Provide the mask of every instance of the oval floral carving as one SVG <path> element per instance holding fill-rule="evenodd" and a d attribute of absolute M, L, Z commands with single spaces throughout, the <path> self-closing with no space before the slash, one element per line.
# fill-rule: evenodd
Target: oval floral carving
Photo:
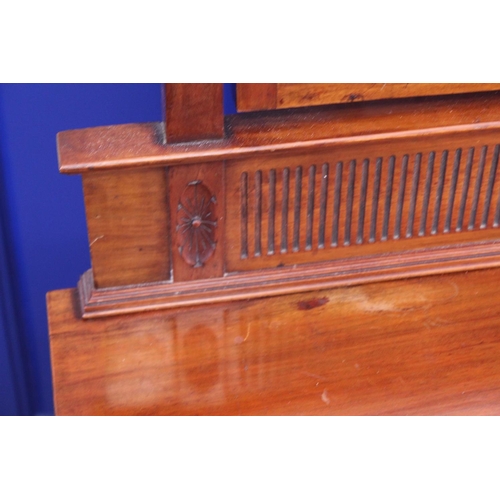
<path fill-rule="evenodd" d="M 215 236 L 215 232 L 217 225 L 217 219 L 215 213 L 215 206 L 216 200 L 208 188 L 200 181 L 192 181 L 185 189 L 180 198 L 177 209 L 177 244 L 179 253 L 188 264 L 195 267 L 200 267 L 208 260 L 215 250 L 216 245 Z"/>

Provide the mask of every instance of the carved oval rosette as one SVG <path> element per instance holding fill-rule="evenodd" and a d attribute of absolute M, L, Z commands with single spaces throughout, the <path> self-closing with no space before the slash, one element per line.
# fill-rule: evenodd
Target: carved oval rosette
<path fill-rule="evenodd" d="M 194 267 L 201 267 L 211 257 L 215 250 L 216 246 L 216 238 L 217 219 L 215 211 L 216 198 L 201 181 L 197 180 L 189 183 L 181 195 L 177 208 L 177 223 L 176 230 L 178 251 L 186 263 Z"/>

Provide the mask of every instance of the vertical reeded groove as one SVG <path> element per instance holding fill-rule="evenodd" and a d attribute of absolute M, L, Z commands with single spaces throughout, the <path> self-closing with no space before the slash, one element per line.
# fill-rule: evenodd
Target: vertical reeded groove
<path fill-rule="evenodd" d="M 372 207 L 370 227 L 370 231 L 369 242 L 374 242 L 376 238 L 376 230 L 378 206 L 379 200 L 380 184 L 381 174 L 382 158 L 378 157 L 376 162 L 374 183 L 373 190 Z"/>
<path fill-rule="evenodd" d="M 474 149 L 472 146 L 469 150 L 464 177 L 464 182 L 462 191 L 462 195 L 460 204 L 458 217 L 456 231 L 461 231 L 463 227 L 463 223 L 468 195 L 470 180 L 472 166 L 474 154 Z"/>
<path fill-rule="evenodd" d="M 315 180 L 316 169 L 316 165 L 311 165 L 309 169 L 308 182 L 308 197 L 307 202 L 306 225 L 306 239 L 305 250 L 312 250 L 312 232 L 313 226 L 314 204 Z"/>
<path fill-rule="evenodd" d="M 418 153 L 415 157 L 413 177 L 412 184 L 408 220 L 406 233 L 406 237 L 413 237 L 413 230 L 415 215 L 415 213 L 420 175 L 421 162 L 422 154 Z"/>
<path fill-rule="evenodd" d="M 325 235 L 326 213 L 327 204 L 328 182 L 329 165 L 326 162 L 322 167 L 321 187 L 320 196 L 320 211 L 319 220 L 318 243 L 318 249 L 324 249 Z"/>
<path fill-rule="evenodd" d="M 332 231 L 332 235 L 331 246 L 335 248 L 338 244 L 338 231 L 339 227 L 340 207 L 341 197 L 342 177 L 343 163 L 339 161 L 336 166 L 335 183 L 334 195 L 333 214 Z"/>
<path fill-rule="evenodd" d="M 352 212 L 354 193 L 356 162 L 355 160 L 351 160 L 350 165 L 347 196 L 346 205 L 345 232 L 344 241 L 344 245 L 346 246 L 350 245 L 351 239 L 351 228 Z"/>
<path fill-rule="evenodd" d="M 441 159 L 440 169 L 438 183 L 436 195 L 436 202 L 431 230 L 431 234 L 436 234 L 438 230 L 439 219 L 441 207 L 442 200 L 443 190 L 445 179 L 446 170 L 448 154 L 448 150 L 444 150 L 442 154 Z"/>
<path fill-rule="evenodd" d="M 500 194 L 497 201 L 497 202 L 494 219 L 493 227 L 498 227 L 500 223 Z"/>
<path fill-rule="evenodd" d="M 360 245 L 363 241 L 364 233 L 364 225 L 366 206 L 367 189 L 368 179 L 369 159 L 364 159 L 362 167 L 362 173 L 361 190 L 359 204 L 358 227 L 356 243 Z"/>
<path fill-rule="evenodd" d="M 386 188 L 386 194 L 383 223 L 381 240 L 386 241 L 388 237 L 388 231 L 390 211 L 391 206 L 392 194 L 392 189 L 394 173 L 395 156 L 391 156 L 389 159 L 388 174 Z"/>
<path fill-rule="evenodd" d="M 295 252 L 299 251 L 300 241 L 299 242 L 300 234 L 300 210 L 301 202 L 302 180 L 302 166 L 296 167 L 295 184 L 294 216 L 293 241 L 293 251 Z"/>
<path fill-rule="evenodd" d="M 248 176 L 247 172 L 243 172 L 241 176 L 241 256 L 242 260 L 248 258 Z"/>
<path fill-rule="evenodd" d="M 276 186 L 276 169 L 271 169 L 269 173 L 269 207 L 268 234 L 268 255 L 273 255 L 275 251 L 275 208 Z"/>
<path fill-rule="evenodd" d="M 395 222 L 394 235 L 394 239 L 399 239 L 401 231 L 401 223 L 403 212 L 404 197 L 405 193 L 406 181 L 408 165 L 409 156 L 404 154 L 402 162 L 400 182 L 397 201 Z"/>
<path fill-rule="evenodd" d="M 451 222 L 453 211 L 454 201 L 456 194 L 456 189 L 459 171 L 462 151 L 461 148 L 458 148 L 455 153 L 451 182 L 450 187 L 449 197 L 447 211 L 445 221 L 444 229 L 444 233 L 449 233 L 451 226 Z"/>
<path fill-rule="evenodd" d="M 496 174 L 498 162 L 499 152 L 500 146 L 496 144 L 494 151 L 490 171 L 486 195 L 483 212 L 482 219 L 480 227 L 482 229 L 487 227 L 487 223 L 488 219 L 491 200 Z"/>
<path fill-rule="evenodd" d="M 290 172 L 289 168 L 285 168 L 283 171 L 282 199 L 282 207 L 281 230 L 281 253 L 286 253 L 288 250 L 288 215 L 289 193 L 289 176 Z"/>
<path fill-rule="evenodd" d="M 425 185 L 423 204 L 422 209 L 422 215 L 420 227 L 419 232 L 419 236 L 425 235 L 429 205 L 433 174 L 435 157 L 435 152 L 430 152 L 428 159 L 426 178 Z"/>
<path fill-rule="evenodd" d="M 475 224 L 478 204 L 480 194 L 483 175 L 486 155 L 487 151 L 487 146 L 483 146 L 481 152 L 478 168 L 478 172 L 476 181 L 475 185 L 474 194 L 472 205 L 470 218 L 468 227 L 469 231 L 473 229 Z"/>
<path fill-rule="evenodd" d="M 261 230 L 262 208 L 262 173 L 260 170 L 255 173 L 255 256 L 261 256 Z"/>

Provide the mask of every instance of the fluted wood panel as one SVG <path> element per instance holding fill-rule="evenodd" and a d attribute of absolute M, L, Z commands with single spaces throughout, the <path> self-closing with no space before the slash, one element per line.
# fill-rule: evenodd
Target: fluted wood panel
<path fill-rule="evenodd" d="M 228 226 L 238 229 L 239 241 L 232 241 L 228 253 L 228 270 L 294 264 L 419 247 L 424 241 L 426 245 L 443 245 L 460 235 L 460 241 L 482 238 L 476 233 L 486 230 L 485 237 L 490 238 L 500 222 L 500 183 L 498 175 L 499 144 L 472 144 L 465 143 L 459 147 L 405 150 L 389 154 L 349 157 L 338 157 L 336 153 L 255 161 L 230 162 L 227 173 L 229 189 L 234 186 L 227 213 Z"/>

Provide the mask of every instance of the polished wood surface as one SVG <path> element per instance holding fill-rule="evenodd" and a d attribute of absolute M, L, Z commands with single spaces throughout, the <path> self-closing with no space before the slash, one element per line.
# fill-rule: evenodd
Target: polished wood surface
<path fill-rule="evenodd" d="M 175 215 L 175 219 L 172 223 L 172 237 L 176 242 L 172 249 L 173 263 L 173 280 L 179 282 L 224 276 L 225 194 L 224 169 L 222 162 L 205 163 L 173 168 L 169 170 L 170 194 L 169 192 L 170 213 Z M 206 260 L 202 259 L 199 263 L 189 262 L 183 257 L 187 251 L 202 252 L 204 248 L 214 249 Z M 204 187 L 205 194 L 185 196 L 186 191 L 190 189 L 195 190 L 198 185 Z M 209 221 L 203 221 L 203 213 L 208 214 Z M 195 227 L 197 219 L 201 226 Z M 178 239 L 186 236 L 184 241 Z"/>
<path fill-rule="evenodd" d="M 277 107 L 277 83 L 268 83 L 250 84 L 240 83 L 236 85 L 237 89 L 236 93 L 237 107 L 238 112 L 245 111 L 265 110 L 276 109 Z"/>
<path fill-rule="evenodd" d="M 172 283 L 150 283 L 135 287 L 95 288 L 91 270 L 85 272 L 78 284 L 81 316 L 85 318 L 93 318 L 160 309 L 169 309 L 198 304 L 210 304 L 313 290 L 319 290 L 362 283 L 378 282 L 403 278 L 411 276 L 421 276 L 496 267 L 500 266 L 498 251 L 500 240 L 493 240 L 487 243 L 479 243 L 429 248 L 403 253 L 388 253 L 365 258 L 347 259 L 285 267 L 281 266 L 275 269 L 225 274 L 223 278 L 197 279 Z"/>
<path fill-rule="evenodd" d="M 79 289 L 84 318 L 215 301 L 236 300 L 373 281 L 498 266 L 500 261 L 495 249 L 500 237 L 500 186 L 498 165 L 500 128 L 500 94 L 495 92 L 420 98 L 407 101 L 356 103 L 304 109 L 240 114 L 225 119 L 225 136 L 204 135 L 223 110 L 212 103 L 219 100 L 220 87 L 185 84 L 170 92 L 167 84 L 167 142 L 161 140 L 163 125 L 157 123 L 71 131 L 58 135 L 61 172 L 83 172 L 93 269 L 80 280 Z M 193 135 L 169 140 L 169 106 L 181 127 L 193 126 Z M 196 106 L 207 115 L 198 123 L 190 114 Z"/>
<path fill-rule="evenodd" d="M 223 84 L 201 84 L 197 83 L 187 84 L 177 84 L 164 84 L 165 127 L 166 143 L 179 143 L 200 140 L 220 139 L 224 136 Z"/>
<path fill-rule="evenodd" d="M 497 297 L 500 269 L 486 270 L 396 281 L 275 297 L 86 320 L 80 319 L 76 289 L 49 292 L 48 305 L 56 412 L 60 415 L 377 415 L 493 415 L 500 413 L 500 320 Z"/>
<path fill-rule="evenodd" d="M 498 131 L 491 134 L 471 130 L 468 134 L 416 137 L 410 140 L 375 141 L 350 148 L 325 150 L 319 153 L 284 155 L 227 162 L 227 214 L 226 227 L 231 228 L 227 235 L 227 270 L 231 272 L 267 268 L 369 255 L 377 255 L 420 248 L 444 245 L 488 238 L 481 230 L 493 229 L 492 238 L 500 221 L 500 182 L 498 178 Z M 247 206 L 245 218 L 240 215 L 242 202 Z"/>
<path fill-rule="evenodd" d="M 229 164 L 226 182 L 221 165 L 178 167 L 171 168 L 170 212 L 177 215 L 170 225 L 173 261 L 173 282 L 165 282 L 160 274 L 137 287 L 100 291 L 89 273 L 80 286 L 84 317 L 202 302 L 231 300 L 400 277 L 499 266 L 498 250 L 500 213 L 500 182 L 498 178 L 498 146 L 491 145 L 475 148 L 471 145 L 488 137 L 483 130 L 476 138 L 471 131 L 466 137 L 448 137 L 443 144 L 450 150 L 426 140 L 431 151 L 417 152 L 421 145 L 419 139 L 406 144 L 405 149 L 393 142 L 390 150 L 378 149 L 379 157 L 370 155 L 371 160 L 324 163 L 329 156 L 311 156 L 243 162 L 240 167 Z M 200 224 L 190 200 L 184 201 L 183 193 L 200 185 L 208 194 L 199 202 L 206 205 L 213 194 L 213 221 L 208 221 L 212 238 L 195 239 L 194 223 Z M 297 174 L 302 167 L 293 167 L 293 177 L 286 189 L 283 175 L 287 169 L 275 171 L 276 167 L 291 165 L 290 160 L 308 166 L 301 190 L 297 189 Z M 186 252 L 198 252 L 198 244 L 203 252 L 211 245 L 206 262 L 186 259 Z M 159 241 L 168 241 L 163 210 L 159 215 L 163 229 L 158 234 Z M 110 251 L 102 255 L 119 266 L 116 260 L 121 254 Z M 321 165 L 323 171 L 315 177 L 314 165 Z M 136 254 L 135 264 L 140 270 L 141 256 Z M 149 239 L 151 231 L 138 231 Z M 227 206 L 224 205 L 224 185 L 227 192 Z M 158 252 L 155 257 L 162 263 L 162 253 Z M 243 193 L 241 179 L 248 183 Z M 356 152 L 361 155 L 364 151 L 361 145 Z M 169 249 L 164 249 L 167 262 Z M 185 213 L 183 203 L 189 207 Z"/>
<path fill-rule="evenodd" d="M 500 90 L 500 84 L 454 83 L 341 83 L 333 84 L 315 83 L 311 84 L 289 83 L 267 83 L 263 84 L 237 84 L 237 103 L 238 111 L 249 111 L 281 109 L 361 101 L 408 98 L 422 96 L 445 95 L 464 93 L 492 91 Z"/>
<path fill-rule="evenodd" d="M 377 100 L 248 113 L 223 118 L 221 84 L 166 84 L 165 122 L 63 132 L 57 137 L 61 173 L 83 173 L 93 268 L 84 275 L 77 288 L 48 293 L 48 310 L 56 408 L 59 415 L 309 414 L 313 415 L 438 414 L 494 414 L 500 412 L 499 324 L 496 295 L 500 274 L 500 187 L 498 163 L 500 152 L 500 92 Z M 256 94 L 261 103 L 280 99 L 269 86 Z M 376 99 L 389 89 L 364 89 L 363 99 Z"/>
<path fill-rule="evenodd" d="M 155 281 L 169 280 L 171 274 L 169 237 L 167 211 L 168 190 L 166 172 L 161 169 L 151 169 L 138 172 L 131 171 L 86 173 L 82 177 L 85 200 L 87 224 L 94 279 L 97 287 L 113 287 Z"/>
<path fill-rule="evenodd" d="M 402 137 L 410 138 L 419 137 L 424 138 L 430 133 L 440 135 L 456 129 L 465 131 L 486 129 L 498 127 L 500 112 L 500 93 L 420 98 L 403 103 L 396 101 L 389 103 L 380 101 L 345 104 L 313 108 L 256 113 L 244 113 L 226 117 L 226 139 L 196 142 L 192 144 L 163 144 L 162 139 L 163 123 L 132 124 L 64 131 L 57 135 L 60 173 L 71 174 L 112 169 L 161 167 L 247 157 L 253 158 L 257 155 L 286 152 L 303 152 L 304 149 L 352 145 L 378 140 L 388 141 Z"/>

